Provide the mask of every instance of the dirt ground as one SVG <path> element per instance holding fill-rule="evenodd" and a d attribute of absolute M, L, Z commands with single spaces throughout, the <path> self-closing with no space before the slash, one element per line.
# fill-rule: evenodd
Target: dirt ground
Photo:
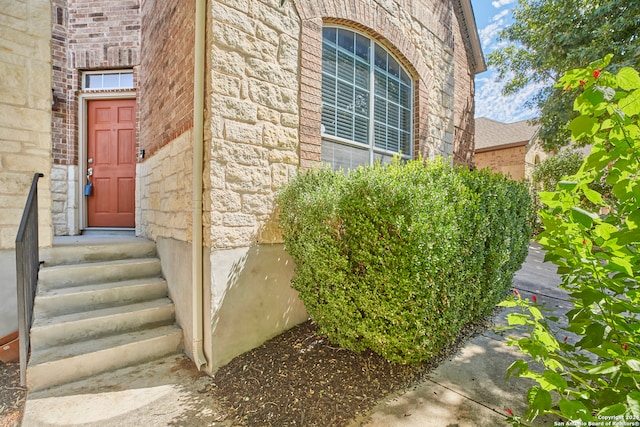
<path fill-rule="evenodd" d="M 18 426 L 22 418 L 26 396 L 26 390 L 20 386 L 19 362 L 6 363 L 0 362 L 0 427 L 11 427 Z"/>
<path fill-rule="evenodd" d="M 208 393 L 219 406 L 216 410 L 218 419 L 224 425 L 243 426 L 323 426 L 358 426 L 365 420 L 373 407 L 383 399 L 405 390 L 418 382 L 445 359 L 452 356 L 470 338 L 491 327 L 490 318 L 471 325 L 438 357 L 416 366 L 392 364 L 372 352 L 355 353 L 339 348 L 317 334 L 317 327 L 310 320 L 268 341 L 261 346 L 234 359 L 215 374 L 200 393 Z M 0 427 L 15 427 L 20 425 L 27 392 L 19 385 L 19 363 L 4 364 L 0 361 Z"/>

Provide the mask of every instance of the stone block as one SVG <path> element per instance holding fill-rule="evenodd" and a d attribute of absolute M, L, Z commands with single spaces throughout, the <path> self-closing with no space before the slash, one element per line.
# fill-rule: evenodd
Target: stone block
<path fill-rule="evenodd" d="M 264 167 L 247 166 L 232 162 L 227 165 L 226 170 L 226 182 L 227 188 L 233 191 L 246 192 L 257 192 L 270 190 L 271 184 L 270 168 Z"/>
<path fill-rule="evenodd" d="M 213 158 L 221 162 L 232 161 L 245 165 L 253 166 L 266 167 L 268 164 L 268 157 L 269 153 L 268 149 L 259 146 L 237 143 L 228 143 L 221 143 L 217 150 L 213 153 Z"/>
<path fill-rule="evenodd" d="M 255 124 L 250 124 L 229 120 L 225 120 L 225 134 L 226 140 L 240 143 L 256 145 L 260 145 L 262 129 L 262 126 Z"/>
<path fill-rule="evenodd" d="M 251 100 L 258 104 L 269 107 L 281 112 L 296 114 L 298 111 L 298 96 L 296 90 L 282 88 L 270 83 L 255 79 L 249 79 L 249 95 Z"/>
<path fill-rule="evenodd" d="M 212 13 L 215 20 L 227 25 L 233 26 L 248 34 L 256 34 L 256 21 L 250 18 L 247 14 L 218 2 L 212 2 Z"/>
<path fill-rule="evenodd" d="M 228 213 L 223 216 L 223 225 L 227 227 L 248 227 L 257 226 L 257 221 L 255 216 L 250 214 L 240 213 Z"/>
<path fill-rule="evenodd" d="M 247 67 L 246 72 L 248 76 L 257 79 L 283 87 L 287 88 L 296 89 L 298 85 L 297 75 L 291 72 L 283 71 L 279 64 L 273 63 L 272 61 L 265 61 L 255 58 L 249 58 L 247 61 Z"/>
<path fill-rule="evenodd" d="M 260 215 L 268 215 L 272 211 L 274 203 L 274 195 L 256 194 L 243 194 L 241 198 L 242 206 L 242 211 L 249 214 Z"/>
<path fill-rule="evenodd" d="M 248 100 L 243 100 L 219 96 L 212 96 L 212 108 L 220 117 L 250 123 L 257 123 L 257 111 L 258 105 Z"/>
<path fill-rule="evenodd" d="M 246 67 L 245 58 L 237 52 L 218 49 L 215 49 L 212 53 L 211 66 L 213 70 L 223 74 L 240 78 L 244 77 L 244 71 Z"/>
<path fill-rule="evenodd" d="M 242 210 L 242 198 L 240 194 L 234 193 L 229 191 L 216 189 L 212 189 L 210 192 L 210 199 L 213 207 L 219 212 L 236 212 Z"/>
<path fill-rule="evenodd" d="M 269 147 L 282 149 L 295 150 L 299 141 L 299 135 L 297 129 L 265 124 L 263 131 L 263 142 L 264 146 Z"/>
<path fill-rule="evenodd" d="M 215 71 L 211 71 L 211 88 L 213 93 L 236 98 L 240 98 L 240 93 L 241 79 L 237 77 L 231 76 L 221 73 Z"/>
<path fill-rule="evenodd" d="M 258 120 L 266 121 L 276 125 L 281 123 L 281 118 L 282 114 L 272 109 L 262 106 L 258 106 L 257 112 L 257 116 Z"/>

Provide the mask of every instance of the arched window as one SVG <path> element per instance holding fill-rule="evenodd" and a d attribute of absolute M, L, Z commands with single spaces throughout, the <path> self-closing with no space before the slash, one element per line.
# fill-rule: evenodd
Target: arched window
<path fill-rule="evenodd" d="M 384 163 L 400 152 L 403 158 L 412 158 L 413 83 L 409 75 L 396 59 L 379 44 L 366 36 L 344 28 L 326 26 L 323 30 L 322 74 L 322 161 L 331 164 L 334 169 L 342 168 L 349 169 L 381 159 Z"/>

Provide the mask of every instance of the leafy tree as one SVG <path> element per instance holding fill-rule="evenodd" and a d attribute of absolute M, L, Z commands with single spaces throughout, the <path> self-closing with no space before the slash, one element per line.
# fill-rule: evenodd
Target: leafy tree
<path fill-rule="evenodd" d="M 539 135 L 546 150 L 562 147 L 569 141 L 570 131 L 567 126 L 576 115 L 571 108 L 575 97 L 564 94 L 566 87 L 553 86 L 565 70 L 572 69 L 604 57 L 607 53 L 613 53 L 615 60 L 612 70 L 628 67 L 638 68 L 640 60 L 640 0 L 520 0 L 513 10 L 514 23 L 501 32 L 500 41 L 506 42 L 506 46 L 493 51 L 488 58 L 488 64 L 497 68 L 499 78 L 506 81 L 504 94 L 516 93 L 531 83 L 542 83 L 543 87 L 529 103 L 538 107 L 541 115 L 536 121 L 542 126 Z"/>
<path fill-rule="evenodd" d="M 580 152 L 574 151 L 562 150 L 556 155 L 545 159 L 533 168 L 532 179 L 535 186 L 539 187 L 543 190 L 553 190 L 558 182 L 565 176 L 572 175 L 578 171 L 583 161 L 583 157 Z"/>
<path fill-rule="evenodd" d="M 553 323 L 559 319 L 546 318 L 542 304 L 516 296 L 504 302 L 502 306 L 520 309 L 507 315 L 509 326 L 527 328 L 527 337 L 510 338 L 509 342 L 530 357 L 514 362 L 508 371 L 508 375 L 530 378 L 538 382 L 526 394 L 529 406 L 523 418 L 511 413 L 510 420 L 516 425 L 532 421 L 540 414 L 554 414 L 583 425 L 631 425 L 640 420 L 640 101 L 640 75 L 633 68 L 622 68 L 615 75 L 601 70 L 608 65 L 611 56 L 594 63 L 588 67 L 567 72 L 559 81 L 558 87 L 571 86 L 577 93 L 574 109 L 578 114 L 568 126 L 574 140 L 595 144 L 576 174 L 559 182 L 555 191 L 539 193 L 546 208 L 540 212 L 545 229 L 538 239 L 547 251 L 546 259 L 556 264 L 562 277 L 561 287 L 567 290 L 574 308 L 566 314 L 566 327 L 560 327 Z M 609 197 L 605 198 L 600 191 L 593 190 L 590 184 L 603 181 L 611 187 Z M 604 420 L 614 420 L 618 423 L 600 424 Z"/>

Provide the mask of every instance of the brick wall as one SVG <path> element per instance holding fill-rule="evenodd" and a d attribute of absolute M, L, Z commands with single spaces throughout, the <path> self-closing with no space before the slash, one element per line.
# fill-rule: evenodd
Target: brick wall
<path fill-rule="evenodd" d="M 53 0 L 51 12 L 53 86 L 55 99 L 53 123 L 53 152 L 55 164 L 73 165 L 78 163 L 78 127 L 76 122 L 78 114 L 77 97 L 81 87 L 80 70 L 93 70 L 123 68 L 131 68 L 139 64 L 140 29 L 139 0 Z"/>
<path fill-rule="evenodd" d="M 195 0 L 157 0 L 142 2 L 142 59 L 140 69 L 140 118 L 142 116 L 140 134 L 141 148 L 146 149 L 147 155 L 151 155 L 190 128 L 193 122 L 193 77 Z"/>
<path fill-rule="evenodd" d="M 140 60 L 140 0 L 52 0 L 50 13 L 52 72 L 54 102 L 51 125 L 52 131 L 52 153 L 54 166 L 52 177 L 54 231 L 57 236 L 77 232 L 79 222 L 77 215 L 80 201 L 77 190 L 80 170 L 78 166 L 81 138 L 78 121 L 82 71 L 134 68 L 134 85 L 137 81 L 135 69 Z"/>
<path fill-rule="evenodd" d="M 472 54 L 468 37 L 464 29 L 465 22 L 463 13 L 457 2 L 451 2 L 455 4 L 454 9 L 453 29 L 454 39 L 454 82 L 455 86 L 454 95 L 454 140 L 453 159 L 455 164 L 472 166 L 473 162 L 475 127 L 474 116 L 474 94 L 475 90 Z"/>
<path fill-rule="evenodd" d="M 39 181 L 39 192 L 40 246 L 50 246 L 52 242 L 50 181 L 51 155 L 51 86 L 50 69 L 51 65 L 50 38 L 50 2 L 46 0 L 32 0 L 27 2 L 4 2 L 0 11 L 2 26 L 0 33 L 0 102 L 0 249 L 13 248 L 20 221 L 34 173 L 39 172 L 46 176 Z"/>
<path fill-rule="evenodd" d="M 513 180 L 522 180 L 525 176 L 525 159 L 526 145 L 501 149 L 496 149 L 488 151 L 476 152 L 475 157 L 475 163 L 478 169 L 490 168 L 494 172 L 500 172 L 511 177 Z"/>
<path fill-rule="evenodd" d="M 193 84 L 195 28 L 195 2 L 182 0 L 143 1 L 141 7 L 142 41 L 142 57 L 139 73 L 140 148 L 145 150 L 145 159 L 141 160 L 138 170 L 138 195 L 137 232 L 155 240 L 160 237 L 187 242 L 191 240 L 192 232 L 191 228 L 192 138 L 190 131 L 193 125 Z"/>

